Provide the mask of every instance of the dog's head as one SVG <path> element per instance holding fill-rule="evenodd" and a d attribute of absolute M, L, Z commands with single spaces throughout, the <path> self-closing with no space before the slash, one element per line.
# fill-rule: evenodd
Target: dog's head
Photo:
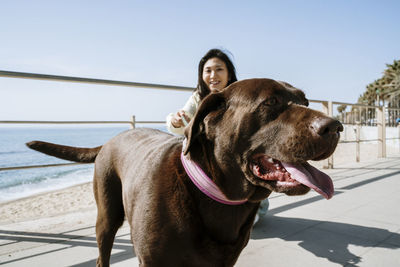
<path fill-rule="evenodd" d="M 204 99 L 185 132 L 187 144 L 183 151 L 197 162 L 201 162 L 215 182 L 229 199 L 246 199 L 258 201 L 266 197 L 273 191 L 294 195 L 305 194 L 312 188 L 328 199 L 333 196 L 333 184 L 329 177 L 307 163 L 308 160 L 321 160 L 330 156 L 334 151 L 339 139 L 339 132 L 343 130 L 343 126 L 338 121 L 326 116 L 322 113 L 308 108 L 308 101 L 302 91 L 284 82 L 280 82 L 269 79 L 250 79 L 234 83 L 221 92 L 211 94 Z"/>

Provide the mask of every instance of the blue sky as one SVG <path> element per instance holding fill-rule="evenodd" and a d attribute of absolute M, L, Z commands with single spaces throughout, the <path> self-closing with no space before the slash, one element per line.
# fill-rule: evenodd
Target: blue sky
<path fill-rule="evenodd" d="M 266 1 L 173 1 L 82 1 L 2 0 L 0 11 L 0 70 L 39 73 L 187 86 L 196 86 L 198 61 L 209 49 L 214 47 L 226 49 L 232 53 L 239 79 L 262 77 L 284 80 L 304 90 L 310 99 L 356 102 L 359 95 L 363 93 L 367 84 L 381 77 L 386 64 L 400 58 L 400 1 Z M 0 120 L 129 120 L 130 115 L 136 115 L 137 120 L 163 120 L 168 113 L 177 111 L 184 103 L 191 93 L 119 87 L 115 87 L 5 78 L 0 77 Z"/>

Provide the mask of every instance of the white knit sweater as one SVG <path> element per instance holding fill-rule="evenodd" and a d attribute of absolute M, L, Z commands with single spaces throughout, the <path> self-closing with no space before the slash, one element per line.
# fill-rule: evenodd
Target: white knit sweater
<path fill-rule="evenodd" d="M 198 92 L 194 92 L 190 97 L 181 110 L 183 110 L 187 116 L 191 120 L 193 117 L 198 108 L 200 101 L 200 96 Z M 172 133 L 179 135 L 183 135 L 185 127 L 184 126 L 182 127 L 176 128 L 172 125 L 171 120 L 175 113 L 171 113 L 166 117 L 166 122 L 167 130 Z"/>

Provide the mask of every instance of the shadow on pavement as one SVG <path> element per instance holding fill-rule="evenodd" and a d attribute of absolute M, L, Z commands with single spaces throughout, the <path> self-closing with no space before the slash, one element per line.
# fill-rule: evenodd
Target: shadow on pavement
<path fill-rule="evenodd" d="M 13 243 L 27 242 L 36 243 L 35 247 L 51 244 L 61 244 L 65 247 L 55 249 L 51 249 L 38 253 L 5 262 L 1 262 L 1 264 L 16 262 L 27 259 L 40 256 L 75 247 L 92 247 L 97 248 L 96 238 L 91 236 L 68 234 L 70 233 L 59 233 L 55 234 L 49 233 L 43 233 L 23 231 L 16 231 L 0 230 L 0 240 L 4 240 L 7 241 L 0 245 L 0 247 L 9 245 Z M 111 256 L 111 263 L 114 263 L 126 260 L 136 256 L 133 251 L 133 247 L 130 240 L 122 239 L 123 235 L 117 235 L 117 236 L 114 242 L 113 249 L 122 250 L 116 253 L 114 251 Z M 73 266 L 96 266 L 96 258 Z M 81 229 L 76 229 L 73 231 L 79 230 L 83 230 Z M 93 228 L 92 226 L 87 228 Z"/>
<path fill-rule="evenodd" d="M 308 219 L 280 217 L 276 216 L 265 216 L 253 230 L 251 235 L 251 239 L 267 239 L 278 238 L 287 241 L 299 241 L 298 246 L 312 253 L 318 257 L 324 258 L 334 263 L 340 264 L 344 266 L 355 266 L 362 261 L 362 258 L 354 254 L 349 250 L 349 246 L 353 245 L 365 248 L 379 247 L 393 249 L 400 249 L 400 234 L 383 229 L 362 226 L 344 223 L 321 221 Z"/>

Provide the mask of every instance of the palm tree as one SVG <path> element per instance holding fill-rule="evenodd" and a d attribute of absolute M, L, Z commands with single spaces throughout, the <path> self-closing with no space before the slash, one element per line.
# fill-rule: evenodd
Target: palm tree
<path fill-rule="evenodd" d="M 383 105 L 385 105 L 385 100 L 388 99 L 388 105 L 395 107 L 400 107 L 399 98 L 400 97 L 396 97 L 395 101 L 393 96 L 398 96 L 400 95 L 400 60 L 394 60 L 393 64 L 386 64 L 386 68 L 383 73 L 382 77 L 367 85 L 364 94 L 359 97 L 358 102 L 361 103 L 366 103 L 369 105 L 380 105 L 381 100 Z"/>
<path fill-rule="evenodd" d="M 343 122 L 346 123 L 345 118 L 345 110 L 346 112 L 347 105 L 343 104 L 341 106 L 340 104 L 337 108 L 338 113 L 339 112 L 341 118 L 339 119 Z"/>

